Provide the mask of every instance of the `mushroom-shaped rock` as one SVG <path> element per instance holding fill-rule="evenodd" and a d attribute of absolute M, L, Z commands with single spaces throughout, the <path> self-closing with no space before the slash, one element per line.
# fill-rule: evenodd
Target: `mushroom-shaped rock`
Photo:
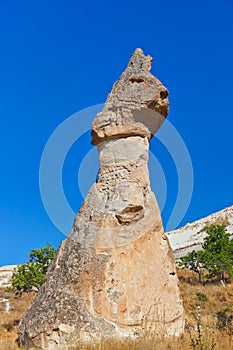
<path fill-rule="evenodd" d="M 80 339 L 90 341 L 104 337 L 135 337 L 144 332 L 145 328 L 170 335 L 177 335 L 184 331 L 184 313 L 178 283 L 173 254 L 163 230 L 160 213 L 155 197 L 150 187 L 148 167 L 148 153 L 149 141 L 167 116 L 168 108 L 168 90 L 150 72 L 152 58 L 143 54 L 142 50 L 136 49 L 120 79 L 115 83 L 102 111 L 93 121 L 92 142 L 97 145 L 99 153 L 99 171 L 97 180 L 90 190 L 79 212 L 75 218 L 71 233 L 62 243 L 48 270 L 47 276 L 33 304 L 24 316 L 19 326 L 19 340 L 27 349 L 33 346 L 40 349 L 64 349 L 68 346 L 75 345 Z"/>

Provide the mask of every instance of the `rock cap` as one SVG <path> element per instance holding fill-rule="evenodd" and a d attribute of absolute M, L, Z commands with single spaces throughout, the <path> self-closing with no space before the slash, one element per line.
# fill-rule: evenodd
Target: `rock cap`
<path fill-rule="evenodd" d="M 96 145 L 108 139 L 132 136 L 137 136 L 146 137 L 150 140 L 153 135 L 159 128 L 167 116 L 169 107 L 168 96 L 168 90 L 157 78 L 150 73 L 151 65 L 153 58 L 149 55 L 145 56 L 141 48 L 137 48 L 132 55 L 125 70 L 120 77 L 118 81 L 114 84 L 105 104 L 102 112 L 97 115 L 92 124 L 92 144 Z"/>

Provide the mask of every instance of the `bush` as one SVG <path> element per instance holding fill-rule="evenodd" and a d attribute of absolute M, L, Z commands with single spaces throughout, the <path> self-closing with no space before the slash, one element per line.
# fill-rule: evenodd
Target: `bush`
<path fill-rule="evenodd" d="M 50 245 L 52 244 L 47 244 L 47 246 L 36 250 L 34 249 L 30 251 L 30 260 L 26 263 L 18 266 L 14 271 L 12 279 L 12 287 L 18 291 L 27 291 L 34 290 L 38 291 L 45 278 L 48 267 L 55 254 L 56 250 Z"/>
<path fill-rule="evenodd" d="M 217 325 L 216 325 L 219 330 L 223 330 L 227 331 L 230 335 L 233 335 L 233 320 L 232 307 L 230 306 L 216 312 L 217 318 Z"/>
<path fill-rule="evenodd" d="M 226 274 L 229 277 L 233 277 L 233 242 L 230 241 L 230 235 L 226 231 L 226 227 L 223 225 L 213 225 L 215 226 L 206 227 L 205 230 L 208 235 L 204 238 L 204 242 L 202 246 L 203 250 L 198 252 L 194 251 L 190 252 L 185 256 L 180 259 L 179 265 L 183 268 L 188 268 L 193 271 L 197 273 L 199 277 L 199 282 L 203 281 L 202 280 L 203 272 L 206 271 L 208 278 L 216 278 L 216 276 L 218 280 L 224 280 Z"/>
<path fill-rule="evenodd" d="M 206 302 L 208 301 L 208 298 L 206 294 L 199 292 L 197 292 L 196 295 L 198 297 L 199 301 Z"/>
<path fill-rule="evenodd" d="M 220 226 L 219 224 L 215 226 L 211 226 L 206 228 L 207 235 L 204 240 L 203 248 L 204 256 L 204 266 L 207 271 L 208 269 L 208 277 L 211 278 L 216 277 L 220 280 L 223 280 L 226 273 L 229 277 L 233 277 L 233 242 L 230 241 L 230 235 L 226 232 L 226 228 L 224 225 Z"/>
<path fill-rule="evenodd" d="M 198 278 L 200 283 L 202 279 L 203 263 L 202 259 L 203 253 L 202 251 L 194 251 L 194 250 L 190 252 L 185 256 L 183 258 L 182 256 L 178 264 L 179 266 L 183 268 L 187 268 L 194 272 L 198 274 Z"/>

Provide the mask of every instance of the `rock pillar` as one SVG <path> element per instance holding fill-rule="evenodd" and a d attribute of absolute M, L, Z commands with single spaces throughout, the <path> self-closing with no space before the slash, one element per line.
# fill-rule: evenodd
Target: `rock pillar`
<path fill-rule="evenodd" d="M 90 190 L 79 212 L 75 218 L 72 230 L 68 238 L 64 240 L 49 268 L 46 279 L 30 309 L 25 314 L 19 326 L 19 337 L 21 344 L 27 347 L 33 346 L 44 349 L 64 349 L 70 345 L 76 344 L 80 339 L 89 341 L 104 337 L 136 337 L 147 329 L 171 335 L 178 335 L 183 331 L 184 321 L 184 313 L 178 283 L 173 254 L 163 229 L 159 209 L 154 195 L 150 187 L 148 167 L 148 153 L 149 141 L 161 125 L 168 113 L 168 92 L 161 82 L 150 73 L 151 57 L 145 56 L 141 49 L 137 49 L 133 54 L 125 71 L 114 85 L 108 97 L 102 112 L 97 115 L 92 124 L 92 143 L 97 146 L 99 153 L 99 172 L 97 181 Z"/>

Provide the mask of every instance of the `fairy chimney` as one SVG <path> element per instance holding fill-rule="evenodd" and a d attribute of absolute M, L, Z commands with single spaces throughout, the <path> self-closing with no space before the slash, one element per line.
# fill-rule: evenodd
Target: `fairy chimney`
<path fill-rule="evenodd" d="M 149 141 L 164 121 L 168 112 L 168 91 L 159 80 L 150 73 L 152 58 L 144 55 L 142 49 L 136 49 L 120 79 L 114 84 L 101 113 L 97 115 L 92 124 L 92 143 L 97 146 L 99 154 L 99 171 L 97 181 L 91 188 L 79 212 L 75 218 L 71 233 L 62 243 L 49 268 L 46 279 L 33 303 L 24 316 L 19 326 L 19 342 L 27 348 L 34 347 L 41 349 L 65 349 L 69 346 L 77 344 L 79 340 L 92 341 L 105 337 L 136 337 L 144 332 L 145 328 L 170 335 L 177 335 L 183 332 L 184 322 L 184 313 L 178 283 L 173 254 L 163 229 L 160 213 L 155 196 L 150 187 L 148 167 L 148 155 Z"/>

